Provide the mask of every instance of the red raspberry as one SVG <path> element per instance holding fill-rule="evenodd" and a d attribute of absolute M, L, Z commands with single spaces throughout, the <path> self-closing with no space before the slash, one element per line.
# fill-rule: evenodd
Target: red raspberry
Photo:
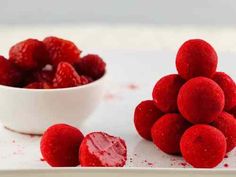
<path fill-rule="evenodd" d="M 179 145 L 181 137 L 185 131 L 186 129 L 190 127 L 190 125 L 180 114 L 174 113 L 168 113 L 170 114 L 166 114 L 157 120 L 153 126 L 151 130 L 151 132 L 154 144 L 166 153 L 171 154 L 180 154 L 180 147 Z"/>
<path fill-rule="evenodd" d="M 228 111 L 233 108 L 236 104 L 236 85 L 233 79 L 229 76 L 223 72 L 217 72 L 213 75 L 212 79 L 221 87 L 224 92 L 225 98 L 225 105 L 224 109 Z"/>
<path fill-rule="evenodd" d="M 82 75 L 81 77 L 80 75 L 82 85 L 85 85 L 89 83 L 93 82 L 93 79 L 87 76 Z"/>
<path fill-rule="evenodd" d="M 81 78 L 80 77 L 75 70 L 72 65 L 66 62 L 60 62 L 57 67 L 57 72 L 56 70 L 55 76 L 53 80 L 53 86 L 56 88 L 62 88 L 73 87 L 78 86 L 82 84 L 81 82 Z"/>
<path fill-rule="evenodd" d="M 127 150 L 126 145 L 124 140 L 120 138 L 112 136 L 102 132 L 95 132 L 88 134 L 84 139 L 81 144 L 79 152 L 79 157 L 81 165 L 81 166 L 96 167 L 121 167 L 125 165 L 127 158 Z"/>
<path fill-rule="evenodd" d="M 104 75 L 105 71 L 106 63 L 97 55 L 90 54 L 86 56 L 85 56 L 81 59 L 78 60 L 75 66 L 76 69 L 78 73 L 82 75 L 86 75 L 89 76 L 95 80 L 98 79 Z"/>
<path fill-rule="evenodd" d="M 236 105 L 234 108 L 230 110 L 230 112 L 236 119 Z"/>
<path fill-rule="evenodd" d="M 227 143 L 227 152 L 231 151 L 236 145 L 236 120 L 232 115 L 227 113 L 228 112 L 222 112 L 216 119 L 212 124 L 212 125 L 218 129 L 225 135 Z"/>
<path fill-rule="evenodd" d="M 34 82 L 32 83 L 31 83 L 24 87 L 24 88 L 33 89 L 50 89 L 53 87 L 51 86 L 46 82 Z"/>
<path fill-rule="evenodd" d="M 151 128 L 156 121 L 156 120 L 160 118 L 163 114 L 156 106 L 153 100 L 146 100 L 146 101 L 142 101 L 136 108 L 134 114 L 134 121 L 135 127 L 140 136 L 148 140 L 152 140 L 151 133 Z"/>
<path fill-rule="evenodd" d="M 22 74 L 20 70 L 13 64 L 8 60 L 6 59 L 2 56 L 0 56 L 0 84 L 3 85 L 12 86 L 16 86 L 21 82 L 22 78 Z"/>
<path fill-rule="evenodd" d="M 213 127 L 209 125 L 199 124 L 191 127 L 185 131 L 181 139 L 180 144 L 181 152 L 185 160 L 189 163 L 194 167 L 199 168 L 212 168 L 218 165 L 224 158 L 226 151 L 226 139 L 222 132 L 214 127 Z"/>
<path fill-rule="evenodd" d="M 79 165 L 79 158 L 78 160 L 79 148 L 81 143 L 84 137 L 80 130 L 74 127 L 64 124 L 57 124 L 48 128 L 43 135 L 41 139 L 40 146 L 41 152 L 43 157 L 47 162 L 50 165 L 54 167 L 66 167 L 75 166 Z"/>
<path fill-rule="evenodd" d="M 210 44 L 203 40 L 199 39 L 193 39 L 185 42 L 180 48 L 177 54 L 176 59 L 176 65 L 179 75 L 183 78 L 187 80 L 198 76 L 210 77 L 215 73 L 217 65 L 218 59 L 217 54 L 213 47 Z"/>
<path fill-rule="evenodd" d="M 28 39 L 24 41 L 22 41 L 20 42 L 11 47 L 10 51 L 9 52 L 9 60 L 11 61 L 24 70 L 28 70 L 39 69 L 45 66 L 49 61 L 48 57 L 48 53 L 43 43 L 42 42 L 35 39 Z"/>
<path fill-rule="evenodd" d="M 73 42 L 52 36 L 53 37 L 48 37 L 43 40 L 43 42 L 45 45 L 49 53 L 49 55 L 51 62 L 54 66 L 57 66 L 60 62 L 64 61 L 70 63 L 70 64 L 74 64 L 79 57 L 80 59 L 80 54 L 81 52 Z"/>
<path fill-rule="evenodd" d="M 177 103 L 177 99 L 179 91 L 182 86 L 185 82 L 178 74 L 172 74 L 164 77 L 159 80 L 154 87 L 152 95 L 157 107 L 163 112 L 167 113 L 174 112 L 174 113 L 178 111 Z"/>

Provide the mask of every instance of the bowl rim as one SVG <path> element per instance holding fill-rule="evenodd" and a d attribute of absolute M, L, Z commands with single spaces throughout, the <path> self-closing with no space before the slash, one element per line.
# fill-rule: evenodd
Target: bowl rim
<path fill-rule="evenodd" d="M 8 86 L 4 85 L 0 85 L 0 90 L 2 89 L 13 90 L 21 92 L 60 92 L 76 90 L 85 89 L 89 87 L 92 87 L 97 85 L 103 81 L 104 81 L 107 76 L 107 71 L 105 71 L 105 72 L 102 77 L 101 77 L 98 79 L 90 83 L 83 85 L 76 86 L 74 87 L 62 88 L 46 89 L 32 89 L 16 87 Z"/>

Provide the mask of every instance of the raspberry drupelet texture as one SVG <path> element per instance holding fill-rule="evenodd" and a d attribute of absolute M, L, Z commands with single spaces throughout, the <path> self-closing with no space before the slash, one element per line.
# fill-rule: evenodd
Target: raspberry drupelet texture
<path fill-rule="evenodd" d="M 24 88 L 33 89 L 49 89 L 53 88 L 49 83 L 45 82 L 34 82 L 32 83 L 31 83 L 25 86 Z"/>
<path fill-rule="evenodd" d="M 180 48 L 177 54 L 176 59 L 176 67 L 178 71 L 178 72 L 181 76 L 182 77 L 187 80 L 198 76 L 211 77 L 215 72 L 217 67 L 218 59 L 217 54 L 213 47 L 210 44 L 203 40 L 199 39 L 192 39 L 187 41 L 180 47 Z"/>
<path fill-rule="evenodd" d="M 152 140 L 151 133 L 151 128 L 156 121 L 156 120 L 160 118 L 163 114 L 156 106 L 153 100 L 147 100 L 146 101 L 142 101 L 136 108 L 134 114 L 134 124 L 137 131 L 139 135 L 143 138 L 148 140 Z"/>
<path fill-rule="evenodd" d="M 3 85 L 12 86 L 16 86 L 22 81 L 23 77 L 23 75 L 21 71 L 12 63 L 8 60 L 6 59 L 2 56 L 0 56 L 0 84 Z"/>
<path fill-rule="evenodd" d="M 109 135 L 103 132 L 94 132 L 85 136 L 85 137 L 81 144 L 79 153 L 79 157 L 81 165 L 81 166 L 94 167 L 122 167 L 125 165 L 127 158 L 127 150 L 125 142 L 123 139 Z"/>
<path fill-rule="evenodd" d="M 230 112 L 236 119 L 236 105 L 234 108 L 230 110 Z"/>
<path fill-rule="evenodd" d="M 225 105 L 224 109 L 227 111 L 231 110 L 235 105 L 236 107 L 236 85 L 233 79 L 225 73 L 223 72 L 217 72 L 213 75 L 212 79 L 221 87 L 224 92 L 225 98 Z"/>
<path fill-rule="evenodd" d="M 75 67 L 77 71 L 80 75 L 86 75 L 90 77 L 95 80 L 98 79 L 104 75 L 105 71 L 106 64 L 102 59 L 102 58 L 97 55 L 91 54 L 85 56 L 76 62 Z"/>
<path fill-rule="evenodd" d="M 168 113 L 170 114 L 166 114 L 157 120 L 153 126 L 151 130 L 151 132 L 154 144 L 159 148 L 166 153 L 171 154 L 180 154 L 180 147 L 179 145 L 181 137 L 185 130 L 191 126 L 191 124 L 186 121 L 180 114 L 174 113 Z"/>
<path fill-rule="evenodd" d="M 177 102 L 177 98 L 179 91 L 179 90 L 185 82 L 179 75 L 175 74 L 171 74 L 161 78 L 156 84 L 153 90 L 152 95 L 153 99 L 155 102 L 157 107 L 163 112 L 168 113 L 172 112 L 176 112 L 178 111 Z"/>
<path fill-rule="evenodd" d="M 193 126 L 186 130 L 181 139 L 180 144 L 181 152 L 185 160 L 194 167 L 197 168 L 212 168 L 218 165 L 224 158 L 226 151 L 226 139 L 223 133 L 219 130 L 214 127 L 213 127 L 209 125 L 199 124 Z"/>
<path fill-rule="evenodd" d="M 82 84 L 81 82 L 81 78 L 80 77 L 77 73 L 75 69 L 74 69 L 72 65 L 66 62 L 60 62 L 57 67 L 57 72 L 56 70 L 55 76 L 53 80 L 53 87 L 56 88 L 62 88 L 73 87 L 78 86 Z"/>
<path fill-rule="evenodd" d="M 79 148 L 81 143 L 84 137 L 80 130 L 74 127 L 64 124 L 57 124 L 48 128 L 43 135 L 41 140 L 40 147 L 43 158 L 47 161 L 47 163 L 53 167 L 70 167 L 79 165 L 79 158 L 78 160 Z"/>
<path fill-rule="evenodd" d="M 218 129 L 225 135 L 227 144 L 227 152 L 231 151 L 236 145 L 236 119 L 230 114 L 226 112 L 222 112 L 212 124 L 212 126 L 216 127 Z"/>
<path fill-rule="evenodd" d="M 11 47 L 10 51 L 9 52 L 9 60 L 14 63 L 23 70 L 27 70 L 25 71 L 31 70 L 40 69 L 44 67 L 49 61 L 49 56 L 45 46 L 42 42 L 36 39 L 28 39 L 18 43 Z"/>
<path fill-rule="evenodd" d="M 182 87 L 179 92 L 178 99 L 177 104 L 178 102 L 178 107 L 180 112 L 186 119 L 192 123 L 196 124 L 199 123 L 209 123 L 213 122 L 222 111 L 224 107 L 225 102 L 223 90 L 221 89 L 219 85 L 210 79 L 203 77 L 196 77 L 186 82 Z"/>
<path fill-rule="evenodd" d="M 49 54 L 50 59 L 50 63 L 56 66 L 61 62 L 67 62 L 71 64 L 73 64 L 80 58 L 80 54 L 81 52 L 73 42 L 68 40 L 63 39 L 56 37 L 51 36 L 44 39 L 43 42 L 45 45 Z"/>

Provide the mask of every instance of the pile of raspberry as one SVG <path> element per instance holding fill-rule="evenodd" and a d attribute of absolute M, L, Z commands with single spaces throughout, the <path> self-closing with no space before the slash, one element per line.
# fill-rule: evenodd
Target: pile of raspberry
<path fill-rule="evenodd" d="M 86 135 L 85 137 L 79 129 L 66 124 L 55 124 L 47 129 L 44 133 L 41 140 L 40 144 L 40 148 L 42 155 L 44 159 L 50 166 L 55 167 L 72 167 L 80 165 L 84 167 L 122 167 L 125 165 L 127 158 L 127 149 L 126 144 L 124 140 L 118 137 L 112 136 L 106 133 L 102 132 L 93 132 Z"/>
<path fill-rule="evenodd" d="M 61 88 L 74 87 L 87 84 L 96 80 L 100 78 L 104 75 L 105 71 L 106 64 L 98 55 L 90 54 L 83 57 L 80 56 L 81 50 L 71 41 L 52 36 L 46 38 L 42 41 L 35 39 L 28 39 L 20 42 L 11 47 L 9 51 L 9 60 L 2 56 L 0 56 L 0 85 L 4 85 L 8 86 L 32 89 L 48 89 Z"/>
<path fill-rule="evenodd" d="M 224 158 L 227 153 L 234 149 L 236 145 L 236 86 L 234 81 L 230 76 L 223 72 L 216 72 L 218 60 L 217 54 L 213 47 L 205 41 L 200 39 L 193 39 L 185 42 L 180 48 L 176 57 L 176 67 L 179 74 L 173 74 L 162 77 L 156 84 L 153 90 L 152 95 L 153 99 L 141 102 L 135 109 L 134 118 L 134 124 L 139 135 L 145 139 L 152 141 L 159 149 L 168 154 L 175 155 L 182 155 L 187 162 L 194 167 L 199 168 L 212 168 L 218 165 Z"/>

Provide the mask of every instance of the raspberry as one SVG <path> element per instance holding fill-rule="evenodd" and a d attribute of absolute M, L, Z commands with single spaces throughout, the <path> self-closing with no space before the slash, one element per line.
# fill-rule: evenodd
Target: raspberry
<path fill-rule="evenodd" d="M 42 42 L 35 39 L 28 39 L 18 43 L 11 47 L 10 51 L 9 52 L 9 60 L 14 63 L 22 69 L 25 70 L 30 70 L 39 69 L 45 66 L 49 61 L 48 57 L 48 53 L 43 43 Z"/>
<path fill-rule="evenodd" d="M 179 75 L 185 79 L 187 80 L 198 76 L 210 77 L 215 73 L 217 65 L 218 59 L 216 52 L 212 46 L 210 44 L 203 40 L 199 39 L 193 39 L 185 42 L 180 48 L 177 54 L 176 59 L 176 65 Z"/>
<path fill-rule="evenodd" d="M 230 112 L 236 119 L 236 105 L 234 108 L 230 110 Z"/>
<path fill-rule="evenodd" d="M 46 82 L 34 82 L 32 83 L 31 83 L 24 87 L 24 88 L 33 89 L 50 89 L 53 87 L 51 86 Z"/>
<path fill-rule="evenodd" d="M 180 152 L 180 147 L 179 145 L 181 137 L 185 130 L 190 127 L 190 125 L 180 114 L 172 113 L 168 113 L 170 114 L 166 114 L 157 120 L 153 126 L 151 130 L 151 132 L 154 144 L 166 153 L 171 154 L 179 154 Z"/>
<path fill-rule="evenodd" d="M 73 87 L 78 86 L 82 84 L 81 82 L 81 78 L 80 77 L 75 70 L 72 65 L 66 62 L 60 62 L 57 67 L 57 72 L 56 70 L 55 76 L 53 80 L 53 86 L 56 88 L 62 88 Z"/>
<path fill-rule="evenodd" d="M 151 128 L 156 121 L 156 120 L 160 118 L 163 114 L 155 105 L 154 101 L 150 100 L 145 100 L 147 101 L 142 101 L 136 108 L 134 114 L 134 121 L 135 127 L 140 136 L 148 140 L 152 140 L 151 133 Z"/>
<path fill-rule="evenodd" d="M 94 132 L 87 135 L 82 142 L 80 147 L 79 156 L 81 166 L 96 167 L 121 167 L 125 165 L 127 158 L 127 152 L 126 145 L 124 140 L 120 138 L 112 136 L 102 132 Z"/>
<path fill-rule="evenodd" d="M 0 56 L 0 84 L 3 85 L 12 86 L 16 86 L 21 82 L 23 75 L 21 71 L 13 64 L 8 60 L 6 59 L 2 56 Z"/>
<path fill-rule="evenodd" d="M 80 165 L 79 164 L 78 156 L 79 152 L 79 148 L 82 141 L 84 137 L 80 130 L 74 127 L 64 124 L 57 124 L 48 128 L 43 135 L 41 140 L 40 147 L 43 158 L 47 161 L 48 164 L 54 167 L 67 167 Z"/>
<path fill-rule="evenodd" d="M 89 76 L 95 80 L 98 79 L 104 75 L 105 71 L 106 64 L 98 55 L 90 54 L 88 55 L 83 57 L 82 59 L 78 60 L 76 64 L 75 63 L 75 67 L 78 73 L 82 75 L 86 75 Z"/>
<path fill-rule="evenodd" d="M 236 85 L 233 79 L 229 76 L 223 72 L 217 72 L 213 75 L 212 79 L 221 87 L 224 92 L 225 98 L 225 105 L 224 109 L 228 111 L 234 107 L 235 105 L 236 107 Z"/>
<path fill-rule="evenodd" d="M 236 120 L 232 115 L 227 113 L 228 112 L 222 112 L 212 124 L 212 125 L 218 129 L 225 135 L 227 144 L 227 152 L 231 151 L 236 145 Z"/>
<path fill-rule="evenodd" d="M 34 82 L 46 82 L 51 84 L 53 80 L 54 76 L 54 71 L 49 71 L 47 70 L 43 71 L 45 70 L 41 70 L 39 71 L 29 72 L 26 74 L 24 75 L 27 76 L 24 80 L 24 85 L 27 85 Z"/>
<path fill-rule="evenodd" d="M 214 127 L 207 125 L 199 124 L 193 126 L 186 130 L 181 139 L 180 144 L 181 152 L 185 160 L 189 163 L 194 167 L 199 168 L 212 168 L 218 165 L 224 158 L 226 151 L 226 139 L 222 132 Z"/>
<path fill-rule="evenodd" d="M 56 66 L 61 62 L 67 62 L 71 64 L 74 64 L 79 57 L 80 59 L 80 54 L 81 52 L 74 43 L 68 40 L 63 39 L 55 37 L 51 36 L 53 37 L 48 37 L 43 40 L 43 42 L 45 45 L 49 54 L 50 60 L 52 65 Z"/>
<path fill-rule="evenodd" d="M 93 80 L 93 79 L 87 76 L 82 75 L 80 78 L 81 78 L 81 82 L 83 86 L 84 85 L 92 82 Z"/>
<path fill-rule="evenodd" d="M 186 82 L 181 88 L 179 92 L 178 99 L 178 107 L 180 112 L 186 119 L 192 123 L 196 124 L 199 123 L 209 123 L 213 122 L 222 111 L 224 107 L 224 102 L 225 102 L 223 90 L 219 87 L 219 85 L 210 79 L 203 77 L 196 77 Z"/>
<path fill-rule="evenodd" d="M 152 95 L 157 107 L 163 112 L 168 113 L 172 112 L 176 112 L 178 111 L 177 102 L 177 98 L 179 91 L 179 90 L 181 87 L 185 82 L 179 75 L 175 74 L 171 74 L 164 77 L 159 80 L 154 87 Z"/>

